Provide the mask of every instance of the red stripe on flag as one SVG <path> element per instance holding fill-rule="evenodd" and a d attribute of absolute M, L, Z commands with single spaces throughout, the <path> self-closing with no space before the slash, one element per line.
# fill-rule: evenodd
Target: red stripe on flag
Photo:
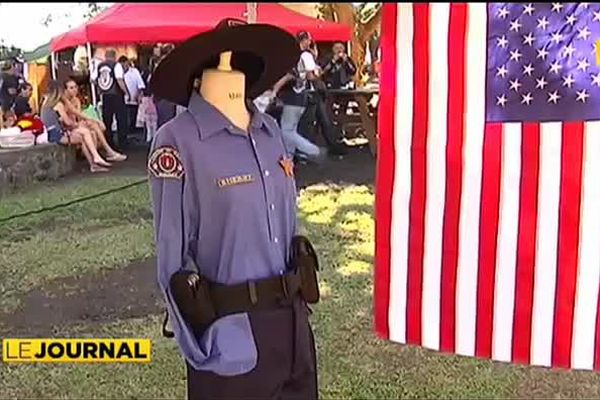
<path fill-rule="evenodd" d="M 498 123 L 486 124 L 484 135 L 482 178 L 482 187 L 480 207 L 479 258 L 477 295 L 476 330 L 476 339 L 475 354 L 480 357 L 491 357 L 494 295 L 496 256 L 499 216 L 502 150 L 502 124 Z"/>
<path fill-rule="evenodd" d="M 375 331 L 384 338 L 389 338 L 389 319 L 391 248 L 390 238 L 395 156 L 394 136 L 395 132 L 395 109 L 397 68 L 396 63 L 396 39 L 397 3 L 385 3 L 382 12 L 382 58 L 381 99 L 379 107 L 379 131 L 376 184 L 376 216 L 375 220 L 377 241 L 375 249 L 374 314 Z"/>
<path fill-rule="evenodd" d="M 596 370 L 600 370 L 600 296 L 598 297 L 597 310 L 596 320 L 595 343 L 595 348 L 594 369 Z"/>
<path fill-rule="evenodd" d="M 582 181 L 582 171 L 584 128 L 584 122 L 569 122 L 563 124 L 562 139 L 561 172 L 558 235 L 558 254 L 553 337 L 552 365 L 556 367 L 569 368 L 570 366 L 575 296 L 578 260 L 580 223 L 580 208 Z"/>
<path fill-rule="evenodd" d="M 512 358 L 513 362 L 528 364 L 530 360 L 530 355 L 532 316 L 534 293 L 534 286 L 537 228 L 539 163 L 540 163 L 540 123 L 525 123 L 523 126 L 519 216 L 516 269 L 515 307 L 513 337 Z"/>
<path fill-rule="evenodd" d="M 409 235 L 407 315 L 407 343 L 414 344 L 421 344 L 421 315 L 423 270 L 424 236 L 426 188 L 427 136 L 428 127 L 429 53 L 429 6 L 425 3 L 414 4 L 414 75 L 413 128 L 411 170 L 411 194 L 409 210 Z"/>
<path fill-rule="evenodd" d="M 450 49 L 448 56 L 448 109 L 446 161 L 446 192 L 444 216 L 442 254 L 440 332 L 440 350 L 454 353 L 455 347 L 455 327 L 456 285 L 459 245 L 459 220 L 462 184 L 463 148 L 464 131 L 465 86 L 466 25 L 468 8 L 466 4 L 451 4 L 450 9 L 448 48 Z"/>

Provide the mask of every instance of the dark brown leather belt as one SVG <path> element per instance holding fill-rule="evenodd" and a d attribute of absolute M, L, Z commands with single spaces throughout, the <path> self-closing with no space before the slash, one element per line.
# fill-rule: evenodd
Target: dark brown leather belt
<path fill-rule="evenodd" d="M 209 283 L 209 291 L 217 317 L 221 317 L 230 314 L 262 309 L 269 309 L 293 304 L 292 303 L 294 298 L 298 295 L 301 285 L 300 273 L 294 271 L 275 277 L 254 281 L 250 281 L 235 285 L 225 285 Z"/>

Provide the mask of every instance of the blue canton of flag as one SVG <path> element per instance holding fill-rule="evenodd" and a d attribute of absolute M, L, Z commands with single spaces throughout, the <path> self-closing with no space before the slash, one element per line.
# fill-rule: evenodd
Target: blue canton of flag
<path fill-rule="evenodd" d="M 502 122 L 600 120 L 600 69 L 596 64 L 596 41 L 600 39 L 600 4 L 590 3 L 491 3 L 488 7 L 487 76 L 487 99 L 486 116 L 488 121 Z"/>

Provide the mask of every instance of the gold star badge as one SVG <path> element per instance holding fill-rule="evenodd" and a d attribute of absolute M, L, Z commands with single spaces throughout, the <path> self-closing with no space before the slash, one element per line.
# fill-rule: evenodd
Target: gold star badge
<path fill-rule="evenodd" d="M 294 175 L 294 164 L 292 159 L 287 159 L 289 158 L 282 157 L 279 161 L 279 163 L 283 169 L 286 176 L 289 177 L 293 177 Z"/>

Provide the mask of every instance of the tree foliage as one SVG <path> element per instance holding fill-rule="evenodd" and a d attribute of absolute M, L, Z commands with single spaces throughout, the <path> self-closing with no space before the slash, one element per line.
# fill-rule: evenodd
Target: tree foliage
<path fill-rule="evenodd" d="M 352 28 L 353 34 L 351 41 L 351 47 L 352 57 L 356 62 L 361 74 L 356 77 L 357 84 L 362 85 L 368 77 L 362 74 L 365 63 L 367 43 L 375 44 L 377 42 L 372 40 L 378 33 L 381 23 L 382 3 L 341 3 L 320 3 L 319 10 L 323 19 L 340 23 L 350 26 Z"/>

